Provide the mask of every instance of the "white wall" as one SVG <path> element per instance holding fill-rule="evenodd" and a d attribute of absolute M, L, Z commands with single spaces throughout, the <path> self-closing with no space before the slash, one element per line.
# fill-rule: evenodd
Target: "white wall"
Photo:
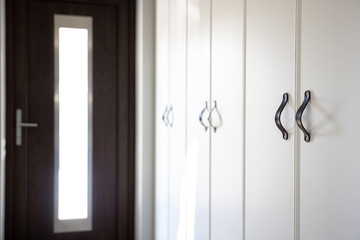
<path fill-rule="evenodd" d="M 0 240 L 4 239 L 4 213 L 5 207 L 4 209 L 5 199 L 5 0 L 0 0 Z"/>
<path fill-rule="evenodd" d="M 136 213 L 135 221 L 136 231 L 136 240 L 152 240 L 154 237 L 154 149 L 154 111 L 155 61 L 155 0 L 137 0 L 137 30 L 136 35 L 137 39 L 136 46 L 136 127 L 136 205 L 135 209 Z"/>

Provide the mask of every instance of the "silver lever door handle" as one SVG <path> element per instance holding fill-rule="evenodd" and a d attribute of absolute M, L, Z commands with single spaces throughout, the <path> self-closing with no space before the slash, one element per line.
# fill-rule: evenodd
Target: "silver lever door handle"
<path fill-rule="evenodd" d="M 173 126 L 174 120 L 173 106 L 171 104 L 170 107 L 167 113 L 166 118 L 167 121 L 171 128 Z M 169 120 L 169 116 L 171 112 L 172 118 L 171 116 L 171 121 Z"/>
<path fill-rule="evenodd" d="M 203 121 L 203 116 L 205 112 L 208 108 L 208 104 L 206 100 L 205 102 L 205 106 L 202 110 L 199 116 L 199 120 L 201 125 L 205 128 L 205 131 L 207 131 L 208 127 Z"/>
<path fill-rule="evenodd" d="M 166 115 L 168 112 L 168 106 L 166 106 L 165 110 L 162 116 L 162 119 L 165 124 L 165 126 L 169 126 L 167 125 L 169 124 L 167 119 L 166 116 Z"/>
<path fill-rule="evenodd" d="M 216 131 L 218 127 L 219 126 L 216 126 L 213 124 L 211 119 L 213 111 L 217 108 L 217 103 L 218 102 L 214 101 L 214 104 L 213 109 L 212 107 L 209 113 L 208 120 L 211 127 L 213 128 L 214 132 L 216 132 Z"/>
<path fill-rule="evenodd" d="M 22 127 L 37 127 L 40 126 L 36 123 L 23 123 L 22 120 L 22 110 L 20 109 L 16 109 L 16 146 L 21 146 L 22 144 Z"/>

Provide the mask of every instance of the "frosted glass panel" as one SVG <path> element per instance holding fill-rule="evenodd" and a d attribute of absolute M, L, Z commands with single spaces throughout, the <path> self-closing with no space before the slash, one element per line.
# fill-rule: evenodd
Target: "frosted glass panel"
<path fill-rule="evenodd" d="M 55 15 L 55 98 L 55 198 L 54 221 L 54 231 L 57 233 L 91 230 L 91 206 L 92 198 L 91 194 L 92 184 L 91 174 L 92 156 L 92 36 L 92 17 L 86 17 L 63 15 Z"/>
<path fill-rule="evenodd" d="M 59 31 L 59 203 L 58 216 L 60 220 L 65 219 L 76 219 L 87 218 L 88 214 L 88 112 L 88 29 L 64 28 L 60 28 Z"/>

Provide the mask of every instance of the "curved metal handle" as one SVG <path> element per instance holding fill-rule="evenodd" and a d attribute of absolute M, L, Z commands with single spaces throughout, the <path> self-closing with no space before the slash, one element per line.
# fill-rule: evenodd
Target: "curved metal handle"
<path fill-rule="evenodd" d="M 168 112 L 168 106 L 166 106 L 165 110 L 162 116 L 162 119 L 165 124 L 165 126 L 169 126 L 167 125 L 169 124 L 167 120 L 166 115 Z"/>
<path fill-rule="evenodd" d="M 310 100 L 311 94 L 309 90 L 306 90 L 304 96 L 304 100 L 302 104 L 298 110 L 296 114 L 296 122 L 299 128 L 303 131 L 304 135 L 304 138 L 305 142 L 309 142 L 310 140 L 310 134 L 305 128 L 303 125 L 302 120 L 302 116 L 305 109 Z"/>
<path fill-rule="evenodd" d="M 213 109 L 212 107 L 209 113 L 208 120 L 211 127 L 213 128 L 214 132 L 216 132 L 217 128 L 217 126 L 213 125 L 211 119 L 212 112 L 217 108 L 217 103 L 218 102 L 214 101 L 214 104 Z"/>
<path fill-rule="evenodd" d="M 286 140 L 288 139 L 288 133 L 284 127 L 282 126 L 281 121 L 281 114 L 286 105 L 288 101 L 288 93 L 284 93 L 283 96 L 283 100 L 277 111 L 275 115 L 275 122 L 277 127 L 279 128 L 283 135 L 283 139 Z"/>
<path fill-rule="evenodd" d="M 205 102 L 205 106 L 202 110 L 199 116 L 199 120 L 201 125 L 205 128 L 205 132 L 206 130 L 207 132 L 208 126 L 205 125 L 203 121 L 203 116 L 208 107 L 208 104 L 206 100 Z"/>
<path fill-rule="evenodd" d="M 171 104 L 170 107 L 167 113 L 166 118 L 167 121 L 171 128 L 173 125 L 174 120 L 173 111 L 173 107 Z M 171 112 L 172 114 L 172 121 L 169 120 L 169 116 Z"/>

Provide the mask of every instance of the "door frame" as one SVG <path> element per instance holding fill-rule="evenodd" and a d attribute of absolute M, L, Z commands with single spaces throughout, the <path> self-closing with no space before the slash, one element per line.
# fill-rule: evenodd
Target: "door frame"
<path fill-rule="evenodd" d="M 116 239 L 135 239 L 135 233 L 135 64 L 136 0 L 36 0 L 44 2 L 79 3 L 114 6 L 117 13 L 117 102 L 117 118 L 118 122 L 116 134 L 117 170 L 116 229 Z M 26 99 L 15 100 L 15 90 L 26 88 L 23 83 L 27 77 L 27 48 L 28 36 L 26 23 L 28 15 L 28 5 L 31 0 L 6 0 L 6 108 L 6 137 L 7 141 L 6 150 L 6 190 L 5 199 L 6 203 L 5 214 L 5 239 L 10 240 L 15 239 L 14 232 L 26 236 L 27 229 L 27 184 L 27 171 L 26 160 L 22 163 L 17 156 L 26 154 L 26 149 L 15 149 L 15 134 L 14 130 L 15 112 L 18 102 L 26 103 Z M 24 109 L 24 116 L 26 121 L 27 110 Z M 126 40 L 121 36 L 127 36 Z"/>
<path fill-rule="evenodd" d="M 5 0 L 0 0 L 0 240 L 4 240 L 4 230 L 5 200 L 5 145 Z"/>

